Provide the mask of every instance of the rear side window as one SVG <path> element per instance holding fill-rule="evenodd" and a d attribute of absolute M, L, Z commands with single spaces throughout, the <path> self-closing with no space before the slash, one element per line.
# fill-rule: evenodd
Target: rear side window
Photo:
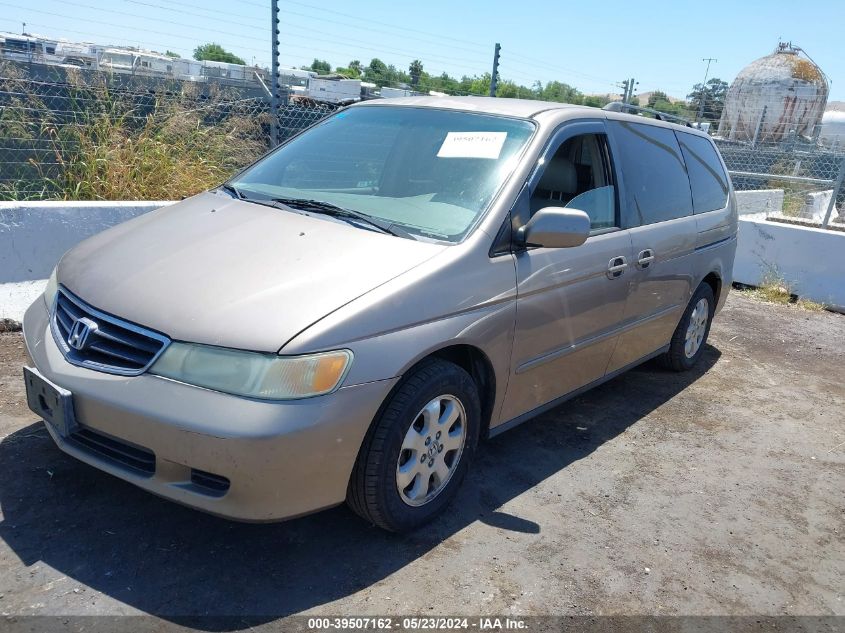
<path fill-rule="evenodd" d="M 724 208 L 727 204 L 729 186 L 722 164 L 713 145 L 708 139 L 687 133 L 678 132 L 677 135 L 688 171 L 692 194 L 694 213 L 702 213 Z"/>
<path fill-rule="evenodd" d="M 618 143 L 620 156 L 618 164 L 624 180 L 628 212 L 634 224 L 650 224 L 692 215 L 692 203 L 689 180 L 678 142 L 672 129 L 624 121 L 608 121 L 609 125 Z"/>

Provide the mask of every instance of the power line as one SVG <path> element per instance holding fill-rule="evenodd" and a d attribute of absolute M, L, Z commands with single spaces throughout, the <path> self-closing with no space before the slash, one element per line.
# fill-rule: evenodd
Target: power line
<path fill-rule="evenodd" d="M 379 47 L 375 48 L 362 44 L 360 40 L 346 39 L 342 42 L 322 37 L 321 42 L 340 44 L 351 44 L 360 49 L 372 51 L 378 54 L 389 54 L 405 56 L 409 59 L 423 58 L 440 62 L 460 70 L 467 71 L 472 76 L 480 75 L 480 68 L 473 65 L 455 64 L 454 59 L 435 55 L 428 55 L 397 49 Z M 210 32 L 218 33 L 239 39 L 247 39 L 253 42 L 253 37 L 233 34 L 229 31 L 217 29 L 200 28 L 195 25 L 178 22 L 171 22 L 173 25 Z M 178 38 L 182 43 L 184 35 L 141 27 L 135 27 L 135 30 L 141 31 L 169 38 Z M 124 0 L 135 4 L 168 10 L 190 16 L 188 12 L 140 0 Z M 148 16 L 112 10 L 106 10 L 112 14 L 135 19 L 156 20 Z M 37 9 L 34 12 L 65 19 L 75 19 L 75 16 Z M 559 67 L 548 65 L 546 67 L 598 79 L 604 83 L 603 79 L 588 74 Z M 65 4 L 102 11 L 102 8 L 70 0 L 66 0 Z M 125 25 L 100 20 L 90 19 L 89 22 L 106 26 L 119 28 Z M 321 48 L 313 52 L 320 54 L 330 53 L 336 55 L 343 55 L 349 53 L 325 48 Z M 304 40 L 313 44 L 315 39 L 307 36 L 290 33 L 286 38 Z M 291 25 L 294 30 L 307 31 L 322 34 L 321 30 L 299 25 Z M 266 50 L 242 45 L 238 49 L 266 55 Z M 1 5 L 24 11 L 34 11 L 24 7 L 6 2 L 0 2 Z M 70 29 L 63 29 L 67 31 L 95 37 L 101 36 L 89 32 Z M 524 64 L 511 61 L 505 66 L 517 68 L 527 68 Z M 186 52 L 191 50 L 182 46 L 171 46 L 166 47 Z M 264 31 L 259 27 L 238 23 L 247 28 L 258 31 Z M 515 54 L 511 56 L 526 59 L 532 59 L 522 55 Z M 434 76 L 439 73 L 429 71 L 430 75 Z M 247 3 L 260 6 L 258 3 Z M 48 28 L 52 27 L 45 25 L 39 25 Z M 607 83 L 612 86 L 612 81 Z M 215 10 L 206 9 L 210 12 Z"/>
<path fill-rule="evenodd" d="M 402 35 L 411 32 L 433 37 L 457 42 L 466 45 L 472 45 L 484 50 L 489 49 L 489 44 L 471 41 L 464 38 L 453 37 L 424 31 L 390 23 L 362 17 L 361 16 L 316 6 L 315 5 L 295 0 L 286 0 L 286 3 L 304 7 L 311 10 L 320 11 L 341 16 L 348 19 L 365 22 L 369 24 L 377 24 L 389 28 L 400 30 Z M 265 4 L 259 2 L 247 0 L 239 0 L 238 4 L 242 4 L 265 8 Z"/>
<path fill-rule="evenodd" d="M 197 10 L 226 16 L 227 23 L 258 31 L 265 31 L 265 28 L 232 20 L 231 13 L 212 9 L 196 7 Z M 124 2 L 155 8 L 175 13 L 192 16 L 193 12 L 174 8 L 141 0 L 124 0 Z M 292 15 L 348 27 L 348 23 L 293 11 L 285 10 L 284 15 Z M 480 62 L 483 58 L 478 51 L 453 45 L 447 45 L 450 49 L 466 52 L 477 55 Z M 397 35 L 386 31 L 368 26 L 355 26 L 356 29 L 369 31 L 380 34 Z M 401 36 L 405 39 L 413 40 L 435 45 L 431 40 L 408 35 L 404 32 Z M 311 27 L 305 27 L 295 24 L 285 23 L 294 28 L 319 32 L 323 32 Z M 157 18 L 150 18 L 146 16 L 132 16 L 136 17 L 158 21 Z M 247 19 L 252 19 L 247 16 L 240 16 Z M 444 47 L 443 43 L 435 46 Z M 68 1 L 63 4 L 73 4 Z"/>
<path fill-rule="evenodd" d="M 368 46 L 369 42 L 347 38 L 343 42 L 323 37 L 323 41 L 335 44 L 351 44 L 360 49 L 367 50 L 380 54 L 385 53 L 406 56 L 411 60 L 419 57 L 420 53 L 382 47 L 376 48 Z M 219 33 L 235 39 L 254 41 L 253 37 L 245 35 L 239 35 L 223 30 L 206 28 L 180 22 L 169 22 L 173 25 L 202 30 L 204 32 Z M 452 64 L 453 67 L 478 72 L 477 68 L 473 66 L 455 65 L 450 58 L 433 55 L 427 55 L 426 57 L 442 63 Z M 150 17 L 108 9 L 104 11 L 115 15 L 136 19 L 155 20 Z M 181 35 L 140 27 L 133 27 L 134 29 L 168 37 L 182 37 Z M 63 4 L 103 11 L 98 7 L 70 0 L 64 0 Z M 38 9 L 36 13 L 69 19 L 76 19 L 70 15 L 46 11 Z M 289 32 L 285 38 L 304 40 L 308 42 L 314 42 L 314 38 Z M 90 19 L 89 22 L 119 28 L 124 25 L 98 20 Z M 298 26 L 299 30 L 322 34 L 323 32 L 316 28 Z M 266 54 L 266 50 L 240 46 L 241 49 L 259 52 Z M 0 2 L 3 5 L 22 10 L 30 10 L 16 5 Z"/>
<path fill-rule="evenodd" d="M 83 31 L 67 28 L 63 28 L 64 31 L 97 38 L 100 35 L 87 31 Z M 159 42 L 163 47 L 177 51 L 191 51 L 181 46 Z M 323 55 L 329 53 L 340 55 L 339 51 L 328 49 L 320 49 L 313 52 L 319 55 Z M 54 27 L 41 23 L 29 23 L 33 26 L 49 29 Z M 436 77 L 445 73 L 443 71 L 430 71 L 429 76 Z M 255 51 L 264 53 L 264 50 L 241 47 L 245 50 Z M 396 86 L 402 87 L 404 82 L 388 82 Z M 18 21 L 6 18 L 0 18 L 0 21 L 18 22 Z M 471 93 L 462 91 L 458 94 L 483 94 L 481 93 Z M 188 52 L 185 57 L 190 58 L 190 52 Z M 0 2 L 1 5 L 6 3 Z M 164 34 L 170 36 L 170 34 Z"/>

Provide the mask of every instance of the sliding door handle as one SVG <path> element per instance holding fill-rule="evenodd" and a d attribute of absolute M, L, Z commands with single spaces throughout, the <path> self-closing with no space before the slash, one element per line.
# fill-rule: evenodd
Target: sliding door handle
<path fill-rule="evenodd" d="M 625 256 L 619 256 L 609 260 L 607 271 L 607 275 L 610 279 L 614 279 L 620 277 L 628 266 Z"/>

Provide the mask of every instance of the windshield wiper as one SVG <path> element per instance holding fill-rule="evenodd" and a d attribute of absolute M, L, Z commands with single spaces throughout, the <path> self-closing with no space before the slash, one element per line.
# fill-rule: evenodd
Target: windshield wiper
<path fill-rule="evenodd" d="M 330 216 L 343 219 L 354 219 L 374 227 L 384 233 L 400 237 L 415 239 L 413 235 L 395 224 L 354 210 L 341 207 L 328 202 L 311 199 L 287 198 L 273 198 L 272 202 L 280 203 L 291 208 Z"/>
<path fill-rule="evenodd" d="M 248 199 L 239 189 L 232 185 L 228 184 L 224 184 L 219 187 L 222 189 L 233 195 L 237 199 L 243 200 Z"/>

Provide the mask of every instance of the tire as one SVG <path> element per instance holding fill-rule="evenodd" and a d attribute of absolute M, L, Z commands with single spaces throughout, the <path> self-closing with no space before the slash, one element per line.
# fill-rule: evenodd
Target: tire
<path fill-rule="evenodd" d="M 672 337 L 668 352 L 664 356 L 664 363 L 668 368 L 678 372 L 690 370 L 697 364 L 703 354 L 715 310 L 715 297 L 710 284 L 702 283 L 693 295 Z M 706 309 L 703 314 L 695 311 L 702 309 L 702 301 L 706 301 Z M 694 342 L 690 344 L 688 333 L 692 336 Z M 690 327 L 695 320 L 697 327 Z M 696 346 L 694 341 L 698 341 Z"/>
<path fill-rule="evenodd" d="M 467 471 L 477 446 L 480 426 L 480 405 L 477 387 L 469 374 L 455 364 L 439 359 L 431 359 L 413 369 L 388 398 L 382 407 L 364 441 L 351 477 L 346 501 L 354 511 L 366 520 L 388 531 L 407 532 L 433 519 L 452 501 Z M 462 446 L 458 449 L 458 433 L 463 433 Z M 400 483 L 411 482 L 401 490 Z"/>

